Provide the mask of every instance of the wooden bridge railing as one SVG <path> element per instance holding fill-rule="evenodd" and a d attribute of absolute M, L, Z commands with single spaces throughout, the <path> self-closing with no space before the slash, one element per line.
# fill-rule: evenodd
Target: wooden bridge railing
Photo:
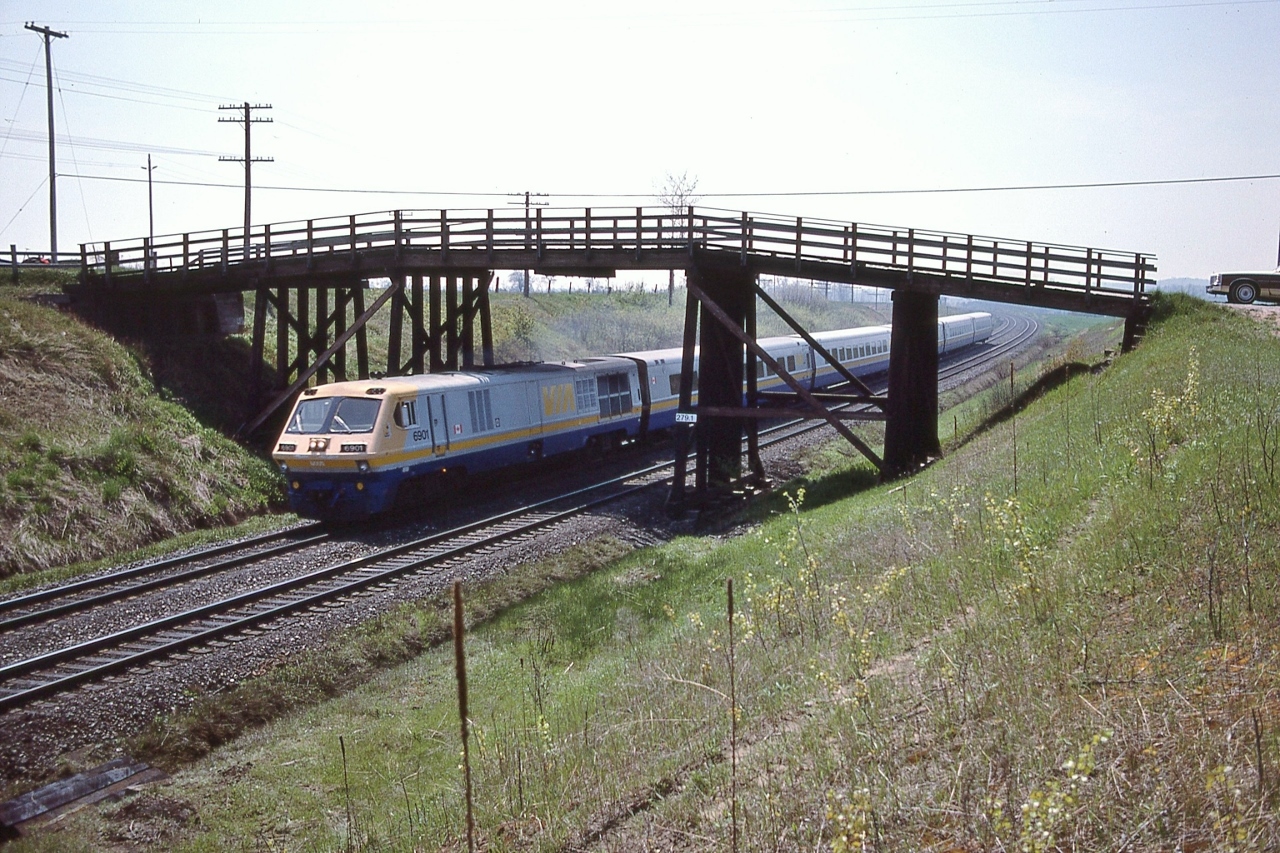
<path fill-rule="evenodd" d="M 361 252 L 386 250 L 417 258 L 434 251 L 444 265 L 455 252 L 473 259 L 482 253 L 486 263 L 501 268 L 504 255 L 523 255 L 513 266 L 523 266 L 529 254 L 608 252 L 634 253 L 636 267 L 642 267 L 645 253 L 668 252 L 659 267 L 674 265 L 668 253 L 696 248 L 737 254 L 744 264 L 750 258 L 794 263 L 796 271 L 812 263 L 847 267 L 850 280 L 857 279 L 859 265 L 963 279 L 979 279 L 1018 286 L 1141 298 L 1156 272 L 1152 255 L 927 230 L 691 207 L 683 211 L 641 207 L 624 209 L 536 208 L 527 215 L 519 209 L 398 211 L 254 226 L 247 236 L 241 228 L 111 242 L 81 244 L 82 277 L 97 280 L 117 275 L 171 278 L 176 273 L 216 269 L 225 273 L 247 262 L 269 271 L 274 262 L 348 255 L 354 263 Z"/>

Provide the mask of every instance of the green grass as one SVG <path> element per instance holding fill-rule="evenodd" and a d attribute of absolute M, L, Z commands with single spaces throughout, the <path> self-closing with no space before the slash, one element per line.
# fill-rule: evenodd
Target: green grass
<path fill-rule="evenodd" d="M 1276 477 L 1280 343 L 1247 319 L 1178 298 L 1161 303 L 1160 320 L 1140 349 L 1101 373 L 1073 375 L 916 478 L 890 486 L 869 486 L 865 467 L 836 454 L 837 468 L 812 474 L 805 493 L 773 498 L 774 513 L 734 540 L 685 539 L 629 555 L 472 625 L 467 641 L 475 802 L 482 849 L 729 849 L 732 780 L 736 778 L 739 849 L 1204 849 L 1274 849 L 1280 840 L 1275 811 L 1280 759 L 1277 584 L 1280 519 Z M 306 706 L 216 751 L 130 805 L 77 816 L 61 832 L 14 845 L 15 850 L 94 846 L 139 831 L 138 813 L 199 813 L 199 821 L 157 817 L 140 824 L 175 849 L 462 849 L 465 831 L 451 650 L 433 649 L 324 704 Z M 739 730 L 736 776 L 730 773 L 729 652 L 725 583 L 735 580 L 734 668 Z"/>

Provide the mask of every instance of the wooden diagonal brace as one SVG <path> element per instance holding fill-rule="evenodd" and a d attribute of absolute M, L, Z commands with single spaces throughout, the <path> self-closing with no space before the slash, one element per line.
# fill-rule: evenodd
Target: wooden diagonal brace
<path fill-rule="evenodd" d="M 875 399 L 874 392 L 834 357 L 827 349 L 822 346 L 804 329 L 774 300 L 756 283 L 754 288 L 757 295 L 783 320 L 812 347 L 816 350 L 849 382 L 862 391 L 867 398 L 864 402 L 872 403 L 883 408 L 884 401 Z"/>
<path fill-rule="evenodd" d="M 252 420 L 237 430 L 237 436 L 246 436 L 251 434 L 314 376 L 321 366 L 327 362 L 337 350 L 343 347 L 352 336 L 367 323 L 394 294 L 404 287 L 403 278 L 396 278 L 393 282 L 373 304 L 370 308 L 354 321 L 353 325 L 340 335 L 330 347 L 318 356 L 314 362 L 299 374 L 297 380 L 277 396 Z"/>
<path fill-rule="evenodd" d="M 690 279 L 686 284 L 688 292 L 698 299 L 702 306 L 733 335 L 787 383 L 812 410 L 831 425 L 881 471 L 884 463 L 877 454 L 842 423 L 840 419 L 832 414 L 817 400 L 789 373 L 784 368 L 732 321 L 730 317 L 694 283 Z"/>

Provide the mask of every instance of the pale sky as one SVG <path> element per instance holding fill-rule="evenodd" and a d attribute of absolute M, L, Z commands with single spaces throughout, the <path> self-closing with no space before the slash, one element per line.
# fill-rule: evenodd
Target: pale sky
<path fill-rule="evenodd" d="M 1280 228 L 1280 180 L 998 192 L 789 196 L 784 193 L 963 188 L 1185 179 L 1280 174 L 1280 1 L 1164 0 L 843 0 L 778 3 L 647 0 L 643 3 L 565 2 L 71 2 L 0 0 L 0 247 L 47 251 L 49 226 L 43 42 L 26 21 L 70 34 L 53 42 L 60 252 L 77 252 L 79 242 L 137 238 L 147 234 L 146 154 L 153 152 L 156 234 L 238 227 L 243 220 L 242 166 L 216 157 L 243 154 L 242 126 L 217 122 L 220 103 L 269 103 L 272 123 L 253 126 L 253 154 L 276 158 L 254 166 L 254 224 L 386 210 L 506 207 L 508 193 L 539 192 L 554 206 L 646 206 L 667 173 L 696 175 L 703 205 L 1155 253 L 1161 278 L 1275 266 Z M 173 181 L 227 184 L 226 188 L 169 184 Z"/>

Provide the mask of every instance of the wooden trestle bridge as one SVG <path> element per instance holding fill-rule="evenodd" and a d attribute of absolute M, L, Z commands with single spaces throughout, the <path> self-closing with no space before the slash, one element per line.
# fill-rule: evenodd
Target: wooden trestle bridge
<path fill-rule="evenodd" d="M 1126 349 L 1132 346 L 1147 320 L 1155 265 L 1152 255 L 925 230 L 694 207 L 636 209 L 578 209 L 398 211 L 158 237 L 81 245 L 81 276 L 71 295 L 115 317 L 145 316 L 159 300 L 224 299 L 255 293 L 252 340 L 258 399 L 273 399 L 242 431 L 250 433 L 309 382 L 371 376 L 365 323 L 390 302 L 387 375 L 458 369 L 494 363 L 488 296 L 494 270 L 530 269 L 545 275 L 611 277 L 621 270 L 685 270 L 688 290 L 684 338 L 685 356 L 700 345 L 699 401 L 691 404 L 692 360 L 686 357 L 680 409 L 696 418 L 696 480 L 699 490 L 741 476 L 740 441 L 746 430 L 751 469 L 760 470 L 754 438 L 759 419 L 777 416 L 777 394 L 765 401 L 755 388 L 757 358 L 785 379 L 806 416 L 827 419 L 889 478 L 913 470 L 938 453 L 936 323 L 940 295 L 1124 317 Z M 848 400 L 873 404 L 887 424 L 882 459 L 755 343 L 757 297 L 834 364 L 838 364 L 759 287 L 761 273 L 880 287 L 894 291 L 888 395 L 878 396 L 850 374 Z M 275 310 L 275 363 L 282 387 L 267 390 L 261 384 L 269 305 Z M 676 495 L 683 494 L 688 430 L 681 430 Z M 370 278 L 392 281 L 371 303 L 366 298 Z"/>

